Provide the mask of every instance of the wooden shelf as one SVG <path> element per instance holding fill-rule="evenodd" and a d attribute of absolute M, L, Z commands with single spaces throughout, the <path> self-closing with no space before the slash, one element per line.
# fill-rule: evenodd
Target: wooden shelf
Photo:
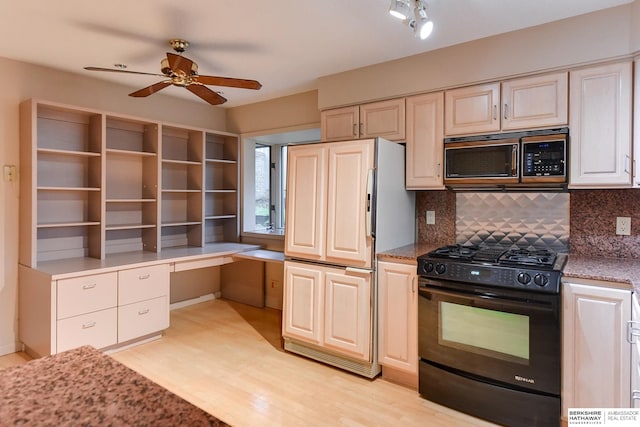
<path fill-rule="evenodd" d="M 121 224 L 115 225 L 107 225 L 105 228 L 106 231 L 121 230 L 139 229 L 148 228 L 152 228 L 156 227 L 156 224 Z"/>
<path fill-rule="evenodd" d="M 171 164 L 190 165 L 194 165 L 198 166 L 202 164 L 201 162 L 184 160 L 162 159 L 162 163 L 165 164 Z"/>
<path fill-rule="evenodd" d="M 22 173 L 20 184 L 20 208 L 22 217 L 33 220 L 21 221 L 19 259 L 21 264 L 32 267 L 43 261 L 59 261 L 74 257 L 106 258 L 112 254 L 143 251 L 159 252 L 164 248 L 184 246 L 197 247 L 221 241 L 238 242 L 239 136 L 234 134 L 192 128 L 38 100 L 27 100 L 20 105 L 21 127 L 20 153 Z"/>
<path fill-rule="evenodd" d="M 221 164 L 236 165 L 237 163 L 238 162 L 234 160 L 214 159 L 206 159 L 205 162 L 208 163 L 217 164 Z"/>
<path fill-rule="evenodd" d="M 41 187 L 37 187 L 38 192 L 39 191 L 76 191 L 80 192 L 85 191 L 100 191 L 101 189 L 97 187 Z"/>
<path fill-rule="evenodd" d="M 100 157 L 102 154 L 94 152 L 86 151 L 80 151 L 60 149 L 42 148 L 37 149 L 38 154 L 49 154 L 70 156 L 89 157 Z"/>
<path fill-rule="evenodd" d="M 106 203 L 152 203 L 158 201 L 155 199 L 106 199 Z"/>
<path fill-rule="evenodd" d="M 161 226 L 164 227 L 171 227 L 186 226 L 199 225 L 203 224 L 199 221 L 182 221 L 184 222 L 180 222 L 162 223 Z"/>
<path fill-rule="evenodd" d="M 41 223 L 37 224 L 37 229 L 50 228 L 59 228 L 70 227 L 89 226 L 93 226 L 100 225 L 100 222 L 92 221 L 87 221 L 83 222 L 75 222 L 53 223 Z"/>
<path fill-rule="evenodd" d="M 109 149 L 109 148 L 105 150 L 107 154 L 117 154 L 146 157 L 144 156 L 154 157 L 158 154 L 151 152 L 137 151 L 133 150 L 115 149 Z"/>

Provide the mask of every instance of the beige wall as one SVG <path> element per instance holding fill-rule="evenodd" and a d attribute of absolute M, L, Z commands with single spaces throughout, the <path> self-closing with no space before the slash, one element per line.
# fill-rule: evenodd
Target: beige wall
<path fill-rule="evenodd" d="M 389 98 L 491 80 L 498 80 L 503 77 L 562 67 L 630 54 L 640 49 L 640 0 L 634 3 L 556 22 L 466 43 L 360 69 L 323 77 L 318 80 L 318 108 L 323 109 L 381 99 Z"/>
<path fill-rule="evenodd" d="M 31 98 L 35 98 L 122 114 L 218 130 L 225 130 L 226 109 L 211 106 L 199 101 L 194 102 L 160 94 L 153 95 L 153 101 L 130 98 L 126 95 L 135 88 L 105 82 L 78 74 L 68 73 L 11 60 L 0 57 L 0 69 L 2 69 L 3 85 L 0 91 L 0 165 L 19 165 L 19 102 Z M 0 268 L 0 355 L 15 351 L 17 335 L 17 287 L 19 199 L 18 183 L 0 182 L 0 257 L 2 261 Z"/>
<path fill-rule="evenodd" d="M 242 134 L 258 132 L 271 133 L 268 131 L 277 130 L 291 129 L 307 125 L 319 125 L 320 115 L 318 108 L 318 91 L 310 91 L 302 93 L 253 104 L 231 108 L 227 112 L 227 131 Z"/>

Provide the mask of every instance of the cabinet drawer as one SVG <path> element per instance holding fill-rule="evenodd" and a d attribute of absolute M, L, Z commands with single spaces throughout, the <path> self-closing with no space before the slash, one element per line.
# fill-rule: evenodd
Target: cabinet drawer
<path fill-rule="evenodd" d="M 57 351 L 58 353 L 84 345 L 91 345 L 97 348 L 103 348 L 117 343 L 117 309 L 116 307 L 57 321 Z"/>
<path fill-rule="evenodd" d="M 70 317 L 105 309 L 115 307 L 117 303 L 117 273 L 113 272 L 68 279 L 62 279 L 57 281 L 57 319 L 64 319 Z"/>
<path fill-rule="evenodd" d="M 162 264 L 153 266 L 124 270 L 118 272 L 118 305 L 123 305 L 168 295 L 169 291 L 169 268 L 168 264 Z"/>
<path fill-rule="evenodd" d="M 165 329 L 169 326 L 169 315 L 168 296 L 161 297 L 124 306 L 118 308 L 118 342 L 120 343 Z"/>

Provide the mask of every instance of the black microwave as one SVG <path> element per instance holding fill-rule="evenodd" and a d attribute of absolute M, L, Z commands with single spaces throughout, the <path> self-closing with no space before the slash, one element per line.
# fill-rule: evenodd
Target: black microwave
<path fill-rule="evenodd" d="M 567 182 L 567 153 L 568 129 L 564 128 L 558 130 L 534 131 L 504 134 L 486 135 L 475 137 L 447 138 L 444 145 L 444 182 L 446 186 L 493 185 L 511 185 L 524 184 L 528 185 L 555 184 L 563 184 Z"/>

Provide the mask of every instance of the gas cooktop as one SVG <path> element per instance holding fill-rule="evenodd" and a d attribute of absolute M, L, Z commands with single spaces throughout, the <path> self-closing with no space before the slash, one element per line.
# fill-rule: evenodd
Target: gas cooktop
<path fill-rule="evenodd" d="M 566 260 L 566 254 L 556 252 L 546 248 L 508 248 L 501 246 L 450 245 L 441 247 L 427 254 L 418 257 L 418 273 L 422 277 L 447 281 L 454 281 L 491 286 L 555 293 L 559 292 L 561 272 Z"/>

